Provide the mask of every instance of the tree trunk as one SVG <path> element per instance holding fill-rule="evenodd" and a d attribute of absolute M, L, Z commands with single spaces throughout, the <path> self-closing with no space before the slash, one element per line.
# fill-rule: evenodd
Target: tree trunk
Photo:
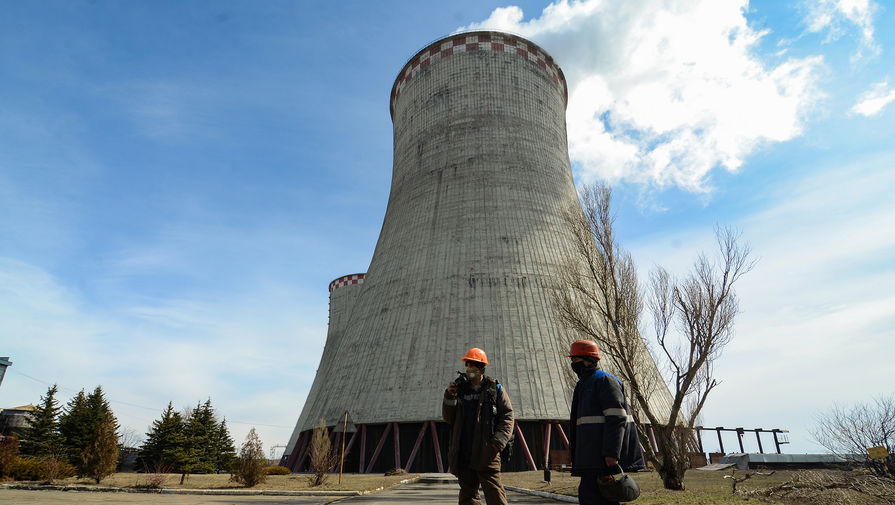
<path fill-rule="evenodd" d="M 663 456 L 663 463 L 658 472 L 662 480 L 664 489 L 675 490 L 684 490 L 683 480 L 685 471 L 685 469 L 676 464 L 670 458 Z"/>
<path fill-rule="evenodd" d="M 663 488 L 671 490 L 684 490 L 683 480 L 686 470 L 687 459 L 686 455 L 687 439 L 689 432 L 686 428 L 670 426 L 655 426 L 655 435 L 661 452 L 658 471 L 663 483 Z"/>

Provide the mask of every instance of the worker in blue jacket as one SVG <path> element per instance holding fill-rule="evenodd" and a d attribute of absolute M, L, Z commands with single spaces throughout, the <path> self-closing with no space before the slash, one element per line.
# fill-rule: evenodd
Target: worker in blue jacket
<path fill-rule="evenodd" d="M 602 505 L 616 503 L 605 499 L 599 492 L 598 479 L 611 479 L 611 475 L 620 473 L 619 465 L 627 472 L 644 468 L 644 458 L 635 426 L 625 398 L 623 385 L 618 378 L 603 371 L 599 366 L 600 352 L 597 343 L 591 340 L 578 340 L 572 344 L 569 355 L 571 366 L 579 379 L 574 390 L 571 408 L 569 440 L 572 466 L 572 475 L 581 477 L 578 499 L 581 505 Z"/>

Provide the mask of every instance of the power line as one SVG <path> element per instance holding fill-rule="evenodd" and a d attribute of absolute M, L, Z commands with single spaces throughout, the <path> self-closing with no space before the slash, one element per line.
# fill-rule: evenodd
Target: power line
<path fill-rule="evenodd" d="M 52 383 L 36 378 L 12 368 L 6 369 L 17 374 L 39 383 L 49 386 L 57 386 L 59 390 L 70 392 L 75 394 L 83 390 L 75 390 L 62 386 L 57 383 Z M 147 410 L 157 412 L 161 412 L 165 409 L 161 409 L 154 407 L 149 407 L 120 400 L 110 398 L 106 398 L 109 402 Z M 251 426 L 260 426 L 287 429 L 291 427 L 288 426 L 275 425 L 250 422 L 233 420 L 228 420 L 228 423 Z"/>

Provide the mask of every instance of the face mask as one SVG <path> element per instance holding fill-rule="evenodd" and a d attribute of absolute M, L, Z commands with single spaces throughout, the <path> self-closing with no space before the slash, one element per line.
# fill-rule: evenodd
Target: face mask
<path fill-rule="evenodd" d="M 571 367 L 574 373 L 580 378 L 585 375 L 592 372 L 596 369 L 596 363 L 592 363 L 585 361 L 580 361 L 578 362 L 571 362 Z"/>
<path fill-rule="evenodd" d="M 477 379 L 478 375 L 479 377 L 479 372 L 475 371 L 471 371 L 467 370 L 466 374 L 468 378 L 468 379 L 473 380 Z"/>

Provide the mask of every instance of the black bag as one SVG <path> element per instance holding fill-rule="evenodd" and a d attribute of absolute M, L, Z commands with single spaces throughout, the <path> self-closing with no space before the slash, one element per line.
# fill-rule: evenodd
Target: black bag
<path fill-rule="evenodd" d="M 640 489 L 635 480 L 629 475 L 624 473 L 619 465 L 620 474 L 610 476 L 611 480 L 605 482 L 604 478 L 598 478 L 598 487 L 602 496 L 608 500 L 618 502 L 627 502 L 632 501 L 639 497 L 640 493 Z"/>

